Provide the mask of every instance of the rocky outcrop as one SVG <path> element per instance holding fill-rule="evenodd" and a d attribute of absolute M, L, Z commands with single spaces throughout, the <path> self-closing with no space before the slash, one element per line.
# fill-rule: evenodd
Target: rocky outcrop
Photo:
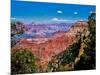
<path fill-rule="evenodd" d="M 44 72 L 46 68 L 42 68 L 45 67 L 46 67 L 46 66 L 50 60 L 51 60 L 53 56 L 57 55 L 62 52 L 72 44 L 75 42 L 78 37 L 79 36 L 83 34 L 83 32 L 85 32 L 87 28 L 87 23 L 85 22 L 77 22 L 73 27 L 69 29 L 70 30 L 66 32 L 60 31 L 56 33 L 52 36 L 48 38 L 41 38 L 39 37 L 38 39 L 38 37 L 34 39 L 24 39 L 20 40 L 20 42 L 13 47 L 12 50 L 12 51 L 16 49 L 21 49 L 19 48 L 23 49 L 27 49 L 32 51 L 32 52 L 38 60 L 37 59 L 36 63 L 40 69 L 44 69 Z"/>

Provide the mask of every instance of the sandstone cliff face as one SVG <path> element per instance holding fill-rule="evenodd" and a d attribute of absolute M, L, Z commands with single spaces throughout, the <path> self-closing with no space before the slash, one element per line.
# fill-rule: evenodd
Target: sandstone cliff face
<path fill-rule="evenodd" d="M 54 35 L 51 37 L 47 38 L 43 38 L 29 39 L 24 39 L 20 40 L 20 42 L 13 47 L 12 50 L 13 51 L 15 49 L 21 49 L 19 48 L 23 49 L 27 49 L 32 51 L 32 52 L 35 56 L 35 57 L 39 59 L 39 60 L 36 61 L 36 64 L 40 66 L 38 67 L 47 67 L 43 65 L 47 65 L 48 63 L 52 58 L 54 56 L 62 52 L 72 44 L 74 43 L 77 38 L 78 35 L 79 37 L 81 33 L 82 34 L 87 28 L 87 23 L 85 22 L 78 22 L 71 28 L 70 29 L 70 30 L 66 32 L 58 32 Z"/>

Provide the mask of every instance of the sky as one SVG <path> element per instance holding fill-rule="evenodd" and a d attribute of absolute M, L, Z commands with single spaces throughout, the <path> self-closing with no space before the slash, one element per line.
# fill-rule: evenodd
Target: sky
<path fill-rule="evenodd" d="M 90 6 L 88 5 L 82 5 L 64 4 L 50 3 L 38 2 L 34 2 L 20 1 L 12 0 L 11 3 L 11 19 L 13 20 L 17 20 L 22 21 L 28 23 L 32 22 L 41 23 L 46 23 L 61 22 L 66 22 L 70 23 L 82 20 L 83 21 L 87 21 L 88 17 L 92 12 L 96 11 L 96 7 L 91 5 Z"/>

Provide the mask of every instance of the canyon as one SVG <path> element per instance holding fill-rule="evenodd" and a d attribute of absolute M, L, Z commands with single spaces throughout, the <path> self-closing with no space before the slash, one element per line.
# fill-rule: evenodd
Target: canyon
<path fill-rule="evenodd" d="M 49 62 L 54 56 L 59 54 L 60 53 L 61 53 L 66 50 L 69 46 L 76 42 L 76 41 L 78 38 L 79 37 L 88 35 L 88 34 L 87 30 L 88 26 L 87 22 L 79 21 L 80 22 L 76 22 L 68 31 L 59 31 L 55 32 L 53 36 L 48 37 L 44 37 L 38 36 L 35 38 L 22 38 L 16 45 L 12 47 L 12 51 L 17 50 L 25 49 L 29 50 L 33 53 L 37 60 L 36 61 L 36 65 L 39 67 L 37 68 L 41 68 L 45 70 Z"/>

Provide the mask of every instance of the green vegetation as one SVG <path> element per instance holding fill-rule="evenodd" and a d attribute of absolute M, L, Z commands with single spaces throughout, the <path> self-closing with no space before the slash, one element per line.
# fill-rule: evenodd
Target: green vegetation
<path fill-rule="evenodd" d="M 61 63 L 63 64 L 67 64 L 71 62 L 74 62 L 75 58 L 78 57 L 80 46 L 81 41 L 79 39 L 79 41 L 73 44 L 68 48 L 70 49 L 66 49 L 64 53 L 60 59 L 62 60 Z"/>
<path fill-rule="evenodd" d="M 95 58 L 96 60 L 96 53 L 95 55 L 96 51 L 96 45 L 95 47 L 96 41 L 96 30 L 95 32 L 96 28 L 96 15 L 97 14 L 93 13 L 89 16 L 88 21 L 88 27 L 87 32 L 88 30 L 89 34 L 88 36 L 85 36 L 86 32 L 85 34 L 84 32 L 80 34 L 79 39 L 76 43 L 73 44 L 67 49 L 62 53 L 61 53 L 58 55 L 54 57 L 53 58 L 49 63 L 47 71 L 50 72 L 63 71 L 82 70 L 86 70 L 95 69 L 96 65 Z M 80 36 L 83 34 L 84 34 L 84 36 Z M 83 38 L 85 39 L 82 39 Z"/>
<path fill-rule="evenodd" d="M 14 51 L 16 52 L 12 52 L 11 57 L 11 73 L 14 74 L 21 74 L 28 73 L 32 73 L 36 72 L 35 58 L 33 54 L 31 54 L 33 53 L 28 50 L 25 50 L 21 49 L 19 50 Z"/>
<path fill-rule="evenodd" d="M 78 57 L 80 46 L 81 41 L 79 39 L 77 42 L 73 44 L 67 49 L 62 53 L 54 57 L 53 60 L 52 59 L 48 66 L 48 71 L 56 72 L 57 71 L 66 71 L 70 70 L 68 71 L 73 70 L 74 60 L 75 62 L 76 57 Z"/>
<path fill-rule="evenodd" d="M 17 22 L 13 21 L 12 23 L 11 21 L 11 47 L 12 47 L 18 42 L 14 37 L 14 35 L 23 34 L 24 32 L 24 28 L 22 27 L 24 27 L 22 23 L 21 22 Z M 18 27 L 18 25 L 19 25 L 19 26 Z"/>
<path fill-rule="evenodd" d="M 49 63 L 46 71 L 49 72 L 65 71 L 80 70 L 84 70 L 95 69 L 96 67 L 96 40 L 96 15 L 97 14 L 93 13 L 89 16 L 88 21 L 88 29 L 85 31 L 90 33 L 89 34 L 88 36 L 85 36 L 85 32 L 80 33 L 79 37 L 76 41 L 76 42 L 71 45 L 70 46 L 70 47 L 65 50 L 63 51 L 65 52 L 60 53 L 60 54 L 53 57 L 51 58 L 53 58 Z M 36 59 L 35 58 L 33 54 L 28 50 L 18 49 L 20 50 L 14 50 L 16 51 L 12 52 L 11 57 L 11 65 L 12 63 L 11 68 L 12 74 L 17 74 L 32 73 L 36 72 L 37 68 L 35 64 Z M 15 28 L 16 30 L 16 25 L 14 22 L 12 26 L 14 30 Z M 45 48 L 41 48 L 41 51 L 45 50 L 43 49 Z M 19 31 L 18 34 L 20 34 Z M 84 36 L 81 35 L 84 34 Z"/>
<path fill-rule="evenodd" d="M 80 57 L 80 61 L 77 61 L 79 62 L 75 64 L 75 70 L 84 70 L 95 69 L 96 65 L 95 67 L 96 63 L 95 60 L 96 62 L 95 58 L 96 60 L 96 53 L 95 55 L 96 51 L 96 45 L 95 47 L 96 43 L 96 30 L 95 32 L 96 28 L 96 13 L 93 13 L 89 16 L 88 21 L 88 29 L 90 33 L 90 35 L 88 37 L 84 39 L 84 44 L 88 47 L 84 48 L 84 54 Z"/>
<path fill-rule="evenodd" d="M 12 36 L 16 34 L 23 34 L 24 32 L 23 27 L 23 23 L 19 22 L 12 22 L 11 25 L 12 32 L 13 31 L 15 32 L 11 33 L 11 37 Z M 18 25 L 20 26 L 17 26 Z"/>

